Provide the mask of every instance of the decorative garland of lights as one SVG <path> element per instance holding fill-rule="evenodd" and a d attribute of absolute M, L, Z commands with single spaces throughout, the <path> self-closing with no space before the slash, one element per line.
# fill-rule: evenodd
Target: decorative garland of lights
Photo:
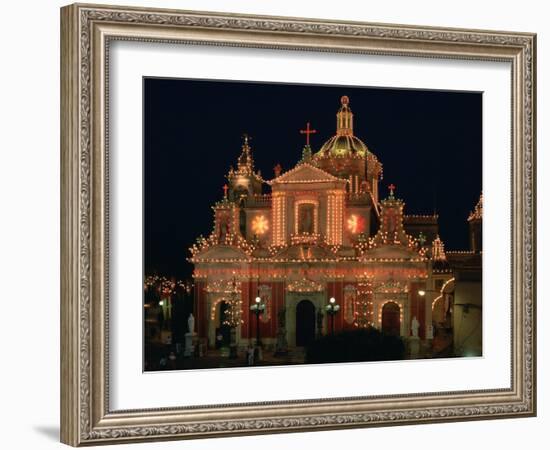
<path fill-rule="evenodd" d="M 210 317 L 211 321 L 215 321 L 216 315 L 216 311 L 218 304 L 224 301 L 227 302 L 227 299 L 224 297 L 219 297 L 212 302 L 210 313 Z"/>
<path fill-rule="evenodd" d="M 354 310 L 354 326 L 360 328 L 366 328 L 373 325 L 373 295 L 372 280 L 366 279 L 361 279 L 358 283 L 358 287 L 355 307 Z"/>
<path fill-rule="evenodd" d="M 223 324 L 227 325 L 231 327 L 236 327 L 245 322 L 242 318 L 242 301 L 240 287 L 237 287 L 237 283 L 235 277 L 232 282 L 232 291 L 229 296 L 227 303 L 228 303 L 228 309 L 226 310 L 226 314 L 224 318 Z"/>
<path fill-rule="evenodd" d="M 422 222 L 428 220 L 434 223 L 436 223 L 439 216 L 438 214 L 428 214 L 424 215 L 414 214 L 404 214 L 403 216 L 404 222 Z"/>
<path fill-rule="evenodd" d="M 208 284 L 204 289 L 208 293 L 224 294 L 229 296 L 234 293 L 241 293 L 241 288 L 235 284 L 235 280 L 231 280 L 216 280 Z"/>
<path fill-rule="evenodd" d="M 237 233 L 227 233 L 224 240 L 220 240 L 214 233 L 207 238 L 200 236 L 190 249 L 193 261 L 196 256 L 205 251 L 215 246 L 222 245 L 233 247 L 244 252 L 246 256 L 251 256 L 253 252 L 257 247 L 257 245 L 249 242 Z"/>
<path fill-rule="evenodd" d="M 290 239 L 291 245 L 310 244 L 316 244 L 321 242 L 321 235 L 318 233 L 309 233 L 306 232 L 302 233 L 291 234 Z"/>
<path fill-rule="evenodd" d="M 251 148 L 248 142 L 250 138 L 246 133 L 243 138 L 242 152 L 237 162 L 237 169 L 236 171 L 231 167 L 227 176 L 228 181 L 232 181 L 234 178 L 241 177 L 252 177 L 257 179 L 261 183 L 265 182 L 261 176 L 261 172 L 254 172 L 254 161 L 252 155 Z"/>
<path fill-rule="evenodd" d="M 413 264 L 426 262 L 428 258 L 362 258 L 339 256 L 335 256 L 330 258 L 314 258 L 308 259 L 308 262 L 317 263 L 353 262 L 366 263 L 366 262 L 377 263 L 409 263 Z M 253 263 L 286 263 L 293 264 L 302 261 L 302 258 L 293 259 L 291 258 L 266 258 L 258 257 L 256 258 L 189 258 L 188 261 L 195 263 L 240 263 L 244 262 L 252 264 Z"/>
<path fill-rule="evenodd" d="M 324 291 L 324 284 L 317 282 L 305 278 L 294 281 L 288 282 L 286 289 L 289 292 L 303 292 L 301 293 L 310 292 L 320 292 Z"/>
<path fill-rule="evenodd" d="M 274 246 L 280 247 L 286 245 L 286 233 L 285 229 L 286 219 L 286 196 L 284 192 L 272 192 L 272 224 L 273 230 L 272 241 Z"/>
<path fill-rule="evenodd" d="M 375 290 L 376 293 L 381 293 L 385 294 L 392 293 L 408 293 L 409 289 L 407 284 L 396 281 L 388 281 L 390 282 L 380 284 Z"/>
<path fill-rule="evenodd" d="M 345 183 L 346 181 L 334 176 L 323 170 L 307 162 L 303 162 L 292 169 L 287 171 L 283 174 L 276 178 L 266 182 L 270 185 L 277 184 L 277 183 L 284 184 L 306 184 L 330 181 L 334 182 L 338 182 Z M 303 180 L 287 180 L 286 178 L 290 177 L 294 173 L 299 170 L 301 170 L 305 167 L 310 168 L 317 174 L 322 178 L 314 178 Z"/>
<path fill-rule="evenodd" d="M 392 275 L 400 279 L 415 280 L 424 280 L 429 277 L 425 269 L 407 268 L 397 270 L 391 266 L 385 267 L 372 267 L 365 271 L 362 265 L 357 267 L 351 267 L 347 269 L 317 268 L 309 268 L 308 273 L 319 277 L 323 277 L 354 281 L 365 277 L 374 278 L 384 278 Z M 259 271 L 253 268 L 236 269 L 228 267 L 218 267 L 216 268 L 197 268 L 193 274 L 194 278 L 202 279 L 209 278 L 225 278 L 234 274 L 240 280 L 245 281 L 260 277 L 263 279 L 283 280 L 288 278 L 289 272 L 287 268 L 279 269 L 270 266 L 263 271 Z M 296 262 L 283 261 L 289 265 L 294 265 Z"/>
<path fill-rule="evenodd" d="M 442 286 L 440 290 L 441 294 L 443 294 L 445 289 L 450 283 L 455 281 L 455 278 L 453 277 L 449 279 L 442 285 Z"/>
<path fill-rule="evenodd" d="M 194 284 L 186 281 L 168 278 L 164 276 L 154 275 L 146 275 L 144 281 L 144 291 L 147 291 L 152 288 L 156 289 L 160 296 L 165 297 L 169 296 L 176 292 L 177 287 L 184 289 L 189 294 L 194 286 Z"/>
<path fill-rule="evenodd" d="M 378 322 L 381 329 L 382 325 L 382 321 L 383 309 L 386 304 L 390 303 L 394 303 L 398 305 L 400 313 L 400 326 L 404 325 L 403 324 L 403 312 L 404 306 L 402 300 L 392 299 L 384 302 L 379 305 L 378 316 Z"/>
<path fill-rule="evenodd" d="M 438 235 L 434 240 L 432 244 L 432 259 L 435 261 L 446 261 L 446 257 L 444 248 L 444 244 L 443 242 Z"/>
<path fill-rule="evenodd" d="M 432 311 L 433 311 L 438 300 L 442 299 L 443 298 L 443 294 L 440 295 L 433 300 L 431 306 Z"/>

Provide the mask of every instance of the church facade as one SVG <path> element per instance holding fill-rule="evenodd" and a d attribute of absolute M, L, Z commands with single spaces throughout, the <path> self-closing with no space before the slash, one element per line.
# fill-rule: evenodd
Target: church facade
<path fill-rule="evenodd" d="M 405 202 L 399 198 L 393 185 L 381 188 L 382 163 L 354 133 L 354 118 L 348 97 L 342 96 L 336 116 L 336 133 L 315 153 L 309 144 L 310 125 L 303 131 L 307 140 L 301 159 L 292 169 L 283 172 L 278 164 L 274 169 L 274 179 L 266 180 L 255 170 L 252 149 L 246 136 L 236 167 L 229 170 L 222 198 L 213 205 L 213 226 L 209 236 L 199 238 L 191 250 L 190 260 L 194 266 L 194 311 L 198 336 L 211 348 L 233 328 L 240 348 L 253 343 L 258 332 L 256 315 L 250 309 L 258 296 L 265 307 L 258 321 L 262 345 L 274 348 L 283 342 L 290 348 L 304 346 L 317 337 L 326 333 L 371 326 L 402 337 L 417 336 L 423 340 L 432 340 L 434 329 L 446 320 L 453 276 L 453 261 L 463 261 L 480 253 L 481 219 L 481 205 L 469 219 L 472 248 L 452 255 L 446 253 L 439 235 L 437 214 L 415 215 L 406 214 Z M 332 318 L 326 311 L 331 298 L 340 308 Z"/>

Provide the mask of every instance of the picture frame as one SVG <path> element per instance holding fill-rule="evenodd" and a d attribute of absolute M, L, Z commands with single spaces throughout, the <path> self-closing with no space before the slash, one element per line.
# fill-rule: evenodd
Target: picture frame
<path fill-rule="evenodd" d="M 184 439 L 409 424 L 536 416 L 536 157 L 536 35 L 529 33 L 441 28 L 234 14 L 75 4 L 61 8 L 61 442 L 74 446 L 172 439 Z M 113 410 L 110 405 L 109 312 L 110 257 L 109 224 L 109 103 L 110 87 L 108 75 L 110 46 L 115 41 L 152 42 L 163 44 L 201 44 L 213 46 L 372 55 L 470 61 L 502 61 L 511 65 L 511 200 L 511 347 L 509 387 L 466 391 L 432 392 L 283 401 Z"/>

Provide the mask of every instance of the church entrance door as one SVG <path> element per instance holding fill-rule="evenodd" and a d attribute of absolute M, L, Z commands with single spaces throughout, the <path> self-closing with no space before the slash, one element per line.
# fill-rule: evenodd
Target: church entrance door
<path fill-rule="evenodd" d="M 394 302 L 388 302 L 383 306 L 382 311 L 382 331 L 387 334 L 391 335 L 400 336 L 400 309 L 398 304 Z"/>
<path fill-rule="evenodd" d="M 296 346 L 300 347 L 303 346 L 307 346 L 310 342 L 314 340 L 315 334 L 315 306 L 310 300 L 301 300 L 296 307 Z"/>

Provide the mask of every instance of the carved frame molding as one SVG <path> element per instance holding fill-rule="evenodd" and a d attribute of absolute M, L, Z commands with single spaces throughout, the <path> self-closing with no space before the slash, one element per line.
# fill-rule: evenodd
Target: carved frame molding
<path fill-rule="evenodd" d="M 530 416 L 536 414 L 535 283 L 535 73 L 536 38 L 535 34 L 335 21 L 75 4 L 61 9 L 61 206 L 61 300 L 62 304 L 61 355 L 61 441 L 73 446 L 149 440 L 208 437 L 266 433 L 306 431 L 352 427 Z M 108 381 L 108 222 L 108 78 L 109 44 L 112 40 L 128 40 L 295 50 L 412 56 L 426 58 L 509 61 L 512 67 L 512 286 L 512 385 L 510 389 L 310 400 L 150 410 L 114 411 L 109 410 Z"/>

